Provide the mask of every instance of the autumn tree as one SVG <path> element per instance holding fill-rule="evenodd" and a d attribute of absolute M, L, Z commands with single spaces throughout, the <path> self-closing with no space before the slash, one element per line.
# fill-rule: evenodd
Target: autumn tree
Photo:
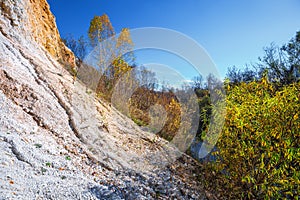
<path fill-rule="evenodd" d="M 133 42 L 131 38 L 130 32 L 128 28 L 123 28 L 120 33 L 117 39 L 116 46 L 116 53 L 117 57 L 122 57 L 127 63 L 132 64 L 134 60 L 133 49 Z"/>
<path fill-rule="evenodd" d="M 96 52 L 98 69 L 102 75 L 97 88 L 98 92 L 102 93 L 109 97 L 114 86 L 119 78 L 131 70 L 133 65 L 134 60 L 133 49 L 133 43 L 131 39 L 129 29 L 127 28 L 123 28 L 120 34 L 116 35 L 113 27 L 107 15 L 105 14 L 101 16 L 96 16 L 91 20 L 88 35 L 89 36 L 91 45 L 94 49 L 93 51 Z"/>
<path fill-rule="evenodd" d="M 90 44 L 93 49 L 98 52 L 97 53 L 98 63 L 98 67 L 101 72 L 102 73 L 106 72 L 108 67 L 112 62 L 114 59 L 113 40 L 112 42 L 114 35 L 115 37 L 115 32 L 111 23 L 108 16 L 105 14 L 101 15 L 103 16 L 96 16 L 91 20 L 90 25 L 88 32 L 88 36 L 90 40 Z"/>
<path fill-rule="evenodd" d="M 115 56 L 114 60 L 112 64 L 112 75 L 114 80 L 117 80 L 121 76 L 132 69 L 133 63 L 135 59 L 133 52 L 133 42 L 131 38 L 130 33 L 128 28 L 123 28 L 120 33 L 116 40 L 115 51 Z"/>
<path fill-rule="evenodd" d="M 99 43 L 115 35 L 115 32 L 111 23 L 108 16 L 105 14 L 101 15 L 103 16 L 96 16 L 91 20 L 89 29 L 88 31 L 88 35 L 90 39 L 91 45 L 92 47 L 96 47 Z"/>

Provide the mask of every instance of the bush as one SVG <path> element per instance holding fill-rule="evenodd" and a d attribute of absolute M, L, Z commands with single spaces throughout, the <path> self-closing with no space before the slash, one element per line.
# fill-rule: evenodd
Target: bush
<path fill-rule="evenodd" d="M 130 116 L 137 124 L 142 126 L 146 126 L 150 125 L 151 129 L 159 128 L 159 130 L 152 130 L 155 132 L 159 131 L 157 134 L 161 137 L 167 140 L 171 141 L 176 134 L 181 124 L 181 107 L 180 103 L 176 100 L 176 96 L 171 92 L 164 92 L 152 91 L 145 88 L 138 88 L 132 96 L 130 100 Z M 150 118 L 149 112 L 150 107 L 156 105 L 160 105 L 165 112 L 166 116 L 163 118 L 162 113 L 155 117 Z M 164 125 L 161 128 L 160 125 Z"/>
<path fill-rule="evenodd" d="M 224 127 L 220 138 L 217 144 L 218 151 L 214 153 L 219 157 L 216 162 L 205 164 L 205 179 L 207 186 L 217 188 L 225 198 L 243 199 L 280 199 L 284 198 L 293 199 L 298 199 L 300 194 L 300 179 L 300 120 L 299 116 L 300 110 L 300 83 L 296 83 L 283 87 L 277 92 L 272 84 L 268 82 L 266 78 L 262 78 L 260 82 L 243 83 L 230 89 L 228 85 L 227 106 L 227 112 Z"/>

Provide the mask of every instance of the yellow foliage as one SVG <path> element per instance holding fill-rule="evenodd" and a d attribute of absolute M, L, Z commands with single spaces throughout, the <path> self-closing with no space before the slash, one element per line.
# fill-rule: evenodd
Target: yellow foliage
<path fill-rule="evenodd" d="M 222 188 L 224 194 L 238 199 L 242 198 L 255 199 L 283 199 L 281 198 L 293 199 L 299 197 L 300 188 L 300 150 L 299 146 L 300 142 L 300 119 L 297 117 L 300 112 L 300 103 L 299 99 L 300 89 L 300 83 L 293 84 L 276 91 L 272 84 L 268 82 L 264 77 L 260 82 L 242 83 L 241 85 L 232 87 L 228 92 L 227 100 L 227 113 L 222 134 L 217 144 L 218 150 L 218 161 L 213 163 L 208 163 L 206 166 L 208 183 L 212 179 L 216 180 L 214 187 Z M 217 171 L 216 176 L 210 174 L 209 170 Z"/>

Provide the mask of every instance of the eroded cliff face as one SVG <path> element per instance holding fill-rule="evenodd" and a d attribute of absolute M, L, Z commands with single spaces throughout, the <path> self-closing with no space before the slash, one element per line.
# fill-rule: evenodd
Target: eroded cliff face
<path fill-rule="evenodd" d="M 6 36 L 11 36 L 11 39 L 16 39 L 23 43 L 25 38 L 27 40 L 31 38 L 39 44 L 46 50 L 55 58 L 59 61 L 70 65 L 75 67 L 75 59 L 74 55 L 64 44 L 61 39 L 55 21 L 55 16 L 51 13 L 49 5 L 46 0 L 0 0 L 0 4 L 1 10 L 0 14 L 1 18 L 0 17 L 1 30 L 9 35 Z M 22 37 L 16 38 L 14 33 L 18 31 L 18 35 L 22 35 Z"/>
<path fill-rule="evenodd" d="M 74 82 L 73 78 L 57 60 L 62 59 L 70 64 L 74 63 L 74 56 L 60 41 L 60 37 L 53 17 L 45 0 L 0 0 L 0 120 L 0 199 L 154 199 L 158 198 L 189 199 L 204 199 L 202 186 L 195 180 L 197 165 L 190 157 L 183 155 L 177 161 L 178 155 L 176 149 L 163 140 L 143 131 L 130 120 L 109 105 L 103 102 L 92 93 L 86 91 L 86 86 L 78 81 Z"/>

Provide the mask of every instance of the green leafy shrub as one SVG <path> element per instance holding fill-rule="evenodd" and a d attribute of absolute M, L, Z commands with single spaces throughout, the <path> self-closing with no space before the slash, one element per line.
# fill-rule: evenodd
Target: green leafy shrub
<path fill-rule="evenodd" d="M 265 77 L 259 82 L 242 83 L 232 88 L 228 86 L 226 119 L 222 134 L 217 144 L 217 161 L 205 164 L 205 178 L 207 186 L 217 188 L 222 195 L 227 198 L 242 199 L 298 199 L 300 194 L 300 147 L 300 83 L 295 83 L 284 87 L 276 91 L 272 84 L 269 83 Z"/>

